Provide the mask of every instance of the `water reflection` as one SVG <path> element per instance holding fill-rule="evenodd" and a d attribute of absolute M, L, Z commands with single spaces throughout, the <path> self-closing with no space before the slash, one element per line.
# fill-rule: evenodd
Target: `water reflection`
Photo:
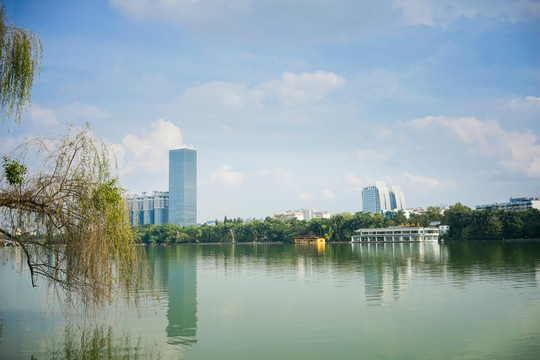
<path fill-rule="evenodd" d="M 409 285 L 409 281 L 415 271 L 419 271 L 427 265 L 441 264 L 444 260 L 445 256 L 440 244 L 432 242 L 427 242 L 423 243 L 351 243 L 353 256 L 360 262 L 361 266 L 360 270 L 363 274 L 366 300 L 367 304 L 371 306 L 379 306 L 383 304 L 385 299 L 399 300 L 400 296 Z"/>
<path fill-rule="evenodd" d="M 196 343 L 197 321 L 197 283 L 196 258 L 192 253 L 193 248 L 189 247 L 188 248 L 176 247 L 173 257 L 168 260 L 168 284 L 169 298 L 167 314 L 168 325 L 166 330 L 169 344 L 185 344 Z"/>
<path fill-rule="evenodd" d="M 53 321 L 38 311 L 46 296 L 31 288 L 20 254 L 12 253 L 1 258 L 10 265 L 0 269 L 0 289 L 11 289 L 0 293 L 0 358 L 96 358 L 120 358 L 314 358 L 435 358 L 444 353 L 449 358 L 465 358 L 470 354 L 492 359 L 494 354 L 513 355 L 513 349 L 539 350 L 540 330 L 538 326 L 540 269 L 540 243 L 476 243 L 442 243 L 326 244 L 323 249 L 313 246 L 247 244 L 146 247 L 152 275 L 153 294 L 161 300 L 145 302 L 141 317 L 126 315 L 116 322 L 108 319 L 96 327 L 66 327 L 65 321 Z M 376 340 L 384 337 L 389 340 L 382 346 Z M 36 318 L 46 325 L 36 326 Z M 410 332 L 403 332 L 405 323 Z"/>
<path fill-rule="evenodd" d="M 159 355 L 153 347 L 143 347 L 141 343 L 141 338 L 133 339 L 128 335 L 120 336 L 114 333 L 113 328 L 104 326 L 86 327 L 80 328 L 80 327 L 68 324 L 65 329 L 58 344 L 54 344 L 53 348 L 46 358 L 72 360 L 97 359 L 148 359 L 159 358 Z M 31 359 L 38 359 L 38 357 L 32 355 Z"/>
<path fill-rule="evenodd" d="M 197 327 L 197 263 L 196 248 L 191 246 L 179 246 L 167 247 L 153 246 L 147 248 L 148 260 L 153 276 L 154 287 L 161 298 L 168 300 L 166 316 L 168 323 L 166 330 L 168 345 L 190 345 L 196 343 Z"/>

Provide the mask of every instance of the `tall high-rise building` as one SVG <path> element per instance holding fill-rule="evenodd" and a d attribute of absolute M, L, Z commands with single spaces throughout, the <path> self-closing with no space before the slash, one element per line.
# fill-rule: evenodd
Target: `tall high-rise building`
<path fill-rule="evenodd" d="M 390 209 L 393 210 L 402 210 L 406 209 L 406 204 L 404 194 L 400 187 L 401 186 L 393 186 L 391 187 L 390 196 L 390 205 L 391 205 Z"/>
<path fill-rule="evenodd" d="M 183 148 L 169 151 L 169 214 L 168 219 L 171 224 L 182 226 L 189 226 L 197 224 L 197 157 L 196 150 Z"/>
<path fill-rule="evenodd" d="M 375 182 L 375 185 L 364 187 L 362 190 L 362 206 L 363 212 L 367 212 L 371 213 L 380 212 L 386 210 L 390 210 L 390 195 L 385 183 L 383 182 Z"/>
<path fill-rule="evenodd" d="M 364 212 L 375 213 L 383 211 L 398 210 L 402 210 L 406 209 L 405 197 L 403 192 L 399 186 L 392 186 L 390 192 L 384 182 L 375 182 L 375 185 L 362 188 L 362 208 Z"/>

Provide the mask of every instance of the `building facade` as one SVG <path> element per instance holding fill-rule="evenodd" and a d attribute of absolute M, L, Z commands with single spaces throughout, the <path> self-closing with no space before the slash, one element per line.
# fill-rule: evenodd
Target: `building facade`
<path fill-rule="evenodd" d="M 364 187 L 362 190 L 362 211 L 368 213 L 379 213 L 394 210 L 404 210 L 406 206 L 404 194 L 399 186 L 392 186 L 390 192 L 384 182 L 375 182 L 375 185 Z"/>
<path fill-rule="evenodd" d="M 405 198 L 404 194 L 400 187 L 401 186 L 393 186 L 391 187 L 390 196 L 390 202 L 391 210 L 402 210 L 406 209 L 406 205 Z"/>
<path fill-rule="evenodd" d="M 427 227 L 393 226 L 395 227 L 381 228 L 364 228 L 355 230 L 356 234 L 351 237 L 351 242 L 408 242 L 431 241 L 439 241 L 439 228 L 435 227 Z"/>
<path fill-rule="evenodd" d="M 507 203 L 500 203 L 481 205 L 476 206 L 476 210 L 501 210 L 505 211 L 512 210 L 522 211 L 527 210 L 533 208 L 540 210 L 540 198 L 525 197 L 521 198 L 510 198 L 510 201 Z"/>
<path fill-rule="evenodd" d="M 142 195 L 128 195 L 126 198 L 130 221 L 133 226 L 146 225 L 144 224 L 163 225 L 168 222 L 169 192 L 155 191 L 150 195 L 144 192 Z"/>
<path fill-rule="evenodd" d="M 197 155 L 196 150 L 183 148 L 169 151 L 169 209 L 168 220 L 172 225 L 186 226 L 197 225 Z"/>
<path fill-rule="evenodd" d="M 375 182 L 375 184 L 371 186 L 364 187 L 362 190 L 362 206 L 363 212 L 372 213 L 377 213 L 391 209 L 390 202 L 390 195 L 385 183 L 383 182 Z"/>
<path fill-rule="evenodd" d="M 302 221 L 302 220 L 306 221 L 310 221 L 317 218 L 321 218 L 330 219 L 331 215 L 329 211 L 315 211 L 311 209 L 300 209 L 295 211 L 289 210 L 280 214 L 275 214 L 273 218 L 284 221 L 294 219 L 292 218 Z"/>

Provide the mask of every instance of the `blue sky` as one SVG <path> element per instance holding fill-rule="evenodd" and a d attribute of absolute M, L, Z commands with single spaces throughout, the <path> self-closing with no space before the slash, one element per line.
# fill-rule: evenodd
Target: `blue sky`
<path fill-rule="evenodd" d="M 439 0 L 389 0 L 379 1 L 337 0 L 81 0 L 31 1 L 6 1 L 7 14 L 15 25 L 35 30 L 44 45 L 43 71 L 33 90 L 32 103 L 19 128 L 11 121 L 0 126 L 0 151 L 4 152 L 32 135 L 66 132 L 68 125 L 87 123 L 117 151 L 122 185 L 132 193 L 168 189 L 168 149 L 187 146 L 198 150 L 198 221 L 224 217 L 263 217 L 291 209 L 308 208 L 336 213 L 361 211 L 361 188 L 379 180 L 403 188 L 408 207 L 461 203 L 471 206 L 506 201 L 511 197 L 540 196 L 540 2 L 534 0 Z"/>

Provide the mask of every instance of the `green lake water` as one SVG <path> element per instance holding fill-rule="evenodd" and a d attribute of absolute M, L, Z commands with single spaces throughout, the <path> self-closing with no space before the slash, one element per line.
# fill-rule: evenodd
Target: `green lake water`
<path fill-rule="evenodd" d="M 327 244 L 321 247 L 306 245 L 256 245 L 250 244 L 146 247 L 152 275 L 153 292 L 142 300 L 138 311 L 121 303 L 115 304 L 91 320 L 72 314 L 70 323 L 66 321 L 46 284 L 32 289 L 23 256 L 16 250 L 0 247 L 0 359 L 96 358 L 161 359 L 540 359 L 540 242 L 466 243 Z"/>

